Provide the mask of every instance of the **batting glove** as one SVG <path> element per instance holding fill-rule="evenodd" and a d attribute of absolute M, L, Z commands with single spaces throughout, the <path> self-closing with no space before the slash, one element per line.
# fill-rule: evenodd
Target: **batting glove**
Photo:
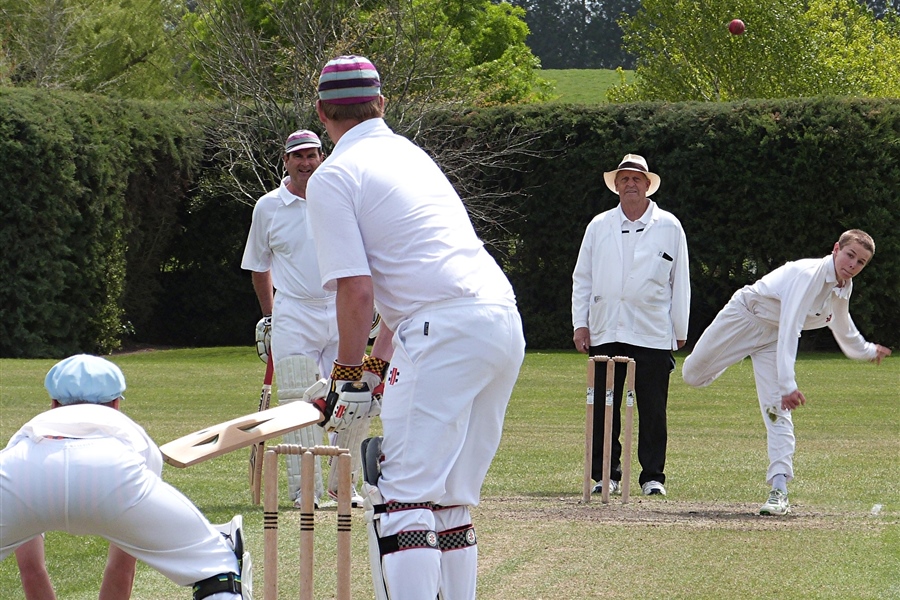
<path fill-rule="evenodd" d="M 255 332 L 256 346 L 257 352 L 262 362 L 267 363 L 271 350 L 271 323 L 272 319 L 271 315 L 266 315 L 257 323 Z"/>
<path fill-rule="evenodd" d="M 372 397 L 370 389 L 366 383 L 362 381 L 363 369 L 362 365 L 344 365 L 335 361 L 333 367 L 331 375 L 322 386 L 320 381 L 307 390 L 310 400 L 323 414 L 323 419 L 318 424 L 328 431 L 340 431 L 348 426 L 354 420 L 368 415 L 371 409 Z M 312 389 L 318 387 L 318 392 Z"/>

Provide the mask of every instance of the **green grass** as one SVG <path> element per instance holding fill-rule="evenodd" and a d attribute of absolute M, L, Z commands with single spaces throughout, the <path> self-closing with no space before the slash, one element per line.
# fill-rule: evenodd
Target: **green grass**
<path fill-rule="evenodd" d="M 591 105 L 607 102 L 606 95 L 607 89 L 621 82 L 618 74 L 615 70 L 595 69 L 571 69 L 549 70 L 540 70 L 540 76 L 555 84 L 558 97 L 554 102 Z M 633 71 L 625 71 L 626 82 L 631 83 L 633 79 Z"/>
<path fill-rule="evenodd" d="M 482 600 L 647 597 L 719 599 L 900 598 L 900 417 L 897 400 L 900 383 L 900 360 L 890 359 L 880 366 L 852 362 L 837 354 L 803 354 L 797 364 L 798 377 L 809 403 L 795 413 L 798 446 L 791 495 L 794 513 L 786 518 L 763 518 L 755 513 L 765 496 L 765 435 L 755 396 L 750 361 L 736 365 L 708 389 L 694 390 L 684 385 L 677 370 L 671 379 L 667 497 L 647 499 L 639 495 L 636 459 L 631 504 L 581 503 L 585 357 L 569 352 L 529 352 L 508 410 L 503 442 L 485 483 L 483 501 L 473 512 L 479 539 L 479 596 Z M 249 347 L 146 352 L 114 356 L 129 381 L 124 407 L 160 444 L 202 427 L 255 410 L 264 367 Z M 262 597 L 262 507 L 251 505 L 247 482 L 246 451 L 241 450 L 186 469 L 165 468 L 164 477 L 194 501 L 214 522 L 223 522 L 242 512 L 254 559 L 257 597 Z M 48 564 L 60 599 L 95 599 L 106 553 L 104 540 L 52 532 L 47 535 Z M 0 444 L 23 423 L 49 405 L 41 382 L 52 360 L 0 360 Z M 297 597 L 298 514 L 282 502 L 280 521 L 281 598 Z M 317 512 L 316 598 L 334 597 L 334 511 Z M 353 598 L 372 598 L 362 511 L 353 511 Z M 134 600 L 186 599 L 190 593 L 139 563 Z M 13 558 L 0 562 L 0 596 L 6 600 L 23 599 Z"/>

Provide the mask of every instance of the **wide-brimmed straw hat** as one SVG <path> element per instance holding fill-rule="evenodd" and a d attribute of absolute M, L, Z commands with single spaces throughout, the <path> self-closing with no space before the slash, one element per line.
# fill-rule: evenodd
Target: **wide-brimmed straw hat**
<path fill-rule="evenodd" d="M 607 186 L 612 192 L 618 194 L 615 185 L 615 179 L 618 172 L 624 170 L 644 173 L 650 179 L 650 186 L 645 196 L 650 196 L 658 190 L 661 182 L 660 177 L 656 174 L 649 171 L 646 160 L 642 156 L 634 154 L 626 154 L 615 171 L 604 172 L 604 179 Z"/>

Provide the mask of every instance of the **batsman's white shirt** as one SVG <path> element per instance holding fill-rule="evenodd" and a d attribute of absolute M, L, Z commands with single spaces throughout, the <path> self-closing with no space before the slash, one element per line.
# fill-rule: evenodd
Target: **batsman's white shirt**
<path fill-rule="evenodd" d="M 336 279 L 371 274 L 378 309 L 385 323 L 394 332 L 402 320 L 428 304 L 465 297 L 488 298 L 514 306 L 514 294 L 504 274 L 476 236 L 464 206 L 450 183 L 430 157 L 407 139 L 393 133 L 382 119 L 370 119 L 354 127 L 341 137 L 333 152 L 312 176 L 307 187 L 310 215 L 316 234 L 317 252 L 324 288 L 336 290 Z"/>
<path fill-rule="evenodd" d="M 16 432 L 0 455 L 0 561 L 21 544 L 46 531 L 63 531 L 78 535 L 99 535 L 159 571 L 177 584 L 185 586 L 218 574 L 237 571 L 237 559 L 220 534 L 184 495 L 160 479 L 163 458 L 158 448 L 141 427 L 118 410 L 101 405 L 81 404 L 55 408 L 38 415 Z"/>
<path fill-rule="evenodd" d="M 277 361 L 288 356 L 305 355 L 316 361 L 321 373 L 329 373 L 337 351 L 337 330 L 334 292 L 327 292 L 322 287 L 312 228 L 309 223 L 307 201 L 287 190 L 287 176 L 278 188 L 262 196 L 254 207 L 251 226 L 241 263 L 242 269 L 258 272 L 271 271 L 273 286 L 277 290 L 273 309 L 272 346 L 273 359 Z"/>
<path fill-rule="evenodd" d="M 403 502 L 430 501 L 448 505 L 477 505 L 482 481 L 499 444 L 505 410 L 525 352 L 521 324 L 510 282 L 476 236 L 462 201 L 433 160 L 410 141 L 393 133 L 381 119 L 370 119 L 352 128 L 340 138 L 332 153 L 309 180 L 307 191 L 324 287 L 334 290 L 337 278 L 371 275 L 377 308 L 394 335 L 394 352 L 386 382 L 382 414 L 385 459 L 379 486 L 385 499 Z M 430 522 L 408 523 L 434 530 L 433 518 Z"/>

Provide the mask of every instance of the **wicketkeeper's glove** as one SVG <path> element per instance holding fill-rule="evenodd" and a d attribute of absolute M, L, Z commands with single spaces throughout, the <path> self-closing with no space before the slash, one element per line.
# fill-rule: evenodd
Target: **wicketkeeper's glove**
<path fill-rule="evenodd" d="M 268 363 L 268 358 L 271 353 L 271 315 L 266 315 L 257 323 L 255 333 L 256 339 L 256 347 L 258 355 L 264 363 Z"/>

